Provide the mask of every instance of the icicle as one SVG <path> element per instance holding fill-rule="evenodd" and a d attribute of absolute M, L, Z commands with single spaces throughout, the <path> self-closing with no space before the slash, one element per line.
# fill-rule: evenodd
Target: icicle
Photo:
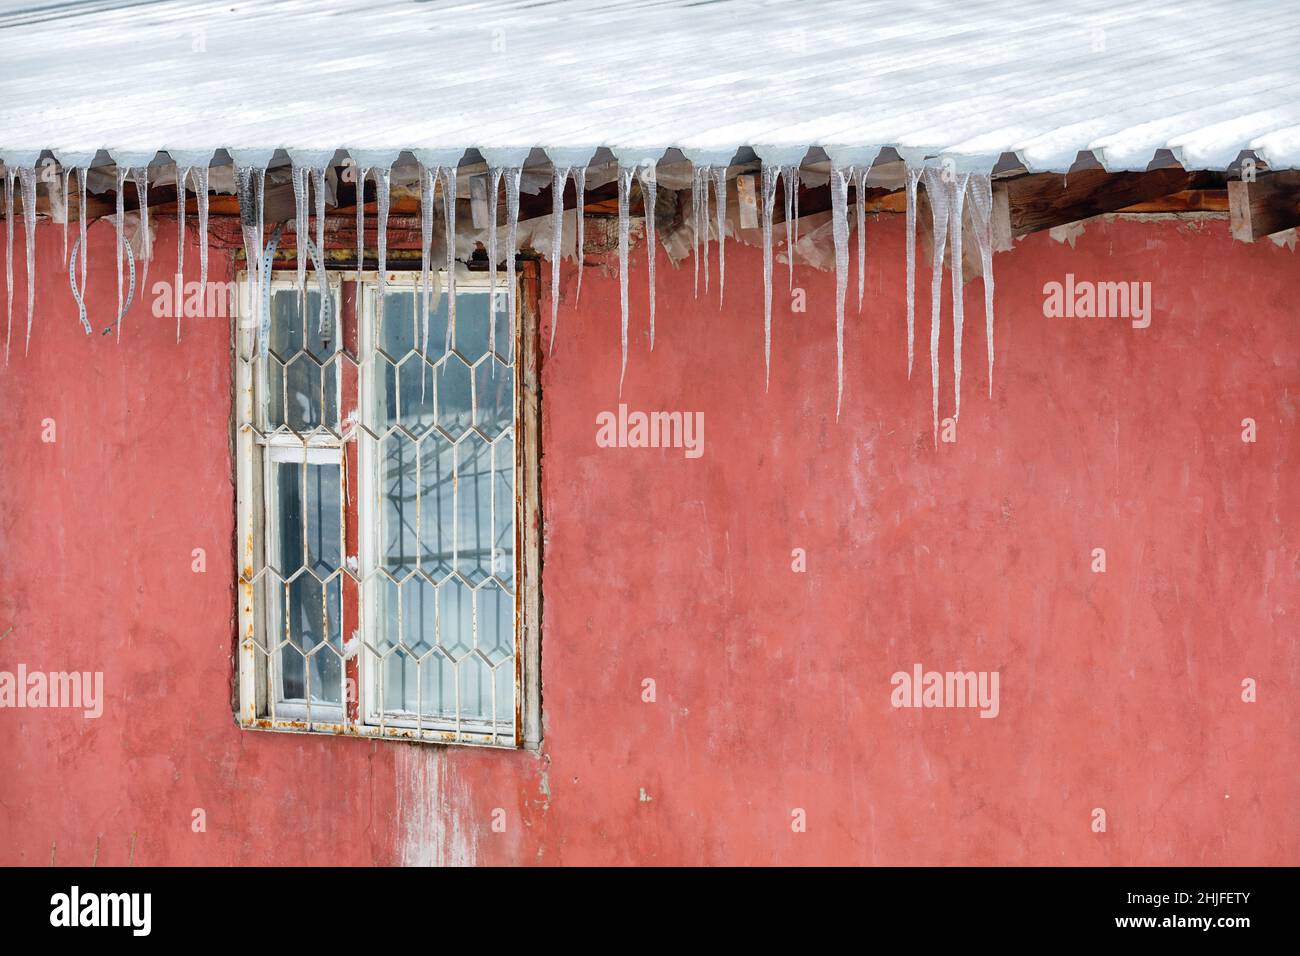
<path fill-rule="evenodd" d="M 257 185 L 256 208 L 257 213 L 256 234 L 258 253 L 260 258 L 257 275 L 264 304 L 269 307 L 271 271 L 273 263 L 273 257 L 264 240 L 265 234 L 265 178 L 266 170 L 263 166 L 257 170 Z M 261 331 L 269 330 L 270 315 L 264 308 L 260 315 Z M 261 341 L 262 356 L 266 355 L 267 345 L 266 336 L 263 335 Z M 278 224 L 275 229 L 277 238 L 282 226 Z"/>
<path fill-rule="evenodd" d="M 650 162 L 638 168 L 638 177 L 641 184 L 645 222 L 649 284 L 649 324 L 650 348 L 653 352 L 655 338 L 656 292 L 655 284 L 656 236 L 655 210 L 657 198 L 657 190 L 656 167 Z"/>
<path fill-rule="evenodd" d="M 793 210 L 794 228 L 793 239 L 796 244 L 798 240 L 798 224 L 800 219 L 799 202 L 799 192 L 798 188 L 800 175 L 799 171 L 799 167 L 794 167 L 794 181 Z"/>
<path fill-rule="evenodd" d="M 710 220 L 710 185 L 711 175 L 709 166 L 699 167 L 699 172 L 701 179 L 702 202 L 700 212 L 700 230 L 702 241 L 702 253 L 706 294 L 710 291 L 711 272 L 709 248 L 711 231 Z"/>
<path fill-rule="evenodd" d="M 939 167 L 925 166 L 923 172 L 926 194 L 932 211 L 933 221 L 933 235 L 931 297 L 931 329 L 930 342 L 932 389 L 932 408 L 935 447 L 938 443 L 938 391 L 939 377 L 938 354 L 940 330 L 942 271 L 948 228 L 949 211 L 946 187 L 943 181 L 943 172 Z"/>
<path fill-rule="evenodd" d="M 83 303 L 86 291 L 87 277 L 88 246 L 86 238 L 87 232 L 86 209 L 86 183 L 88 167 L 80 167 L 77 172 L 79 195 L 79 221 L 81 253 L 80 258 L 80 290 Z"/>
<path fill-rule="evenodd" d="M 861 314 L 864 299 L 865 279 L 866 222 L 864 197 L 865 191 L 865 185 L 868 168 L 857 168 L 855 172 L 855 195 L 857 235 L 858 306 L 858 310 Z"/>
<path fill-rule="evenodd" d="M 422 354 L 427 362 L 430 312 L 430 267 L 433 221 L 434 187 L 434 177 L 436 172 L 420 165 L 421 187 L 421 270 L 420 279 L 422 324 L 421 345 Z M 421 397 L 423 401 L 426 374 L 421 370 Z"/>
<path fill-rule="evenodd" d="M 192 172 L 195 179 L 200 246 L 200 292 L 206 298 L 206 284 L 208 260 L 208 214 L 209 168 L 206 164 L 193 168 Z"/>
<path fill-rule="evenodd" d="M 845 170 L 832 167 L 830 177 L 832 208 L 832 232 L 834 244 L 836 268 L 836 326 L 837 384 L 836 421 L 839 417 L 843 387 L 843 353 L 844 307 L 847 285 L 848 253 L 848 238 L 847 203 L 848 179 L 853 169 Z"/>
<path fill-rule="evenodd" d="M 259 313 L 260 317 L 256 335 L 259 354 L 264 360 L 268 353 L 271 334 L 271 301 L 272 293 L 271 280 L 275 252 L 285 225 L 282 221 L 276 224 L 263 249 L 259 270 L 260 282 L 258 292 L 260 303 Z M 262 226 L 265 219 L 259 219 L 259 230 Z"/>
<path fill-rule="evenodd" d="M 257 291 L 254 309 L 258 314 L 258 329 L 261 321 L 262 261 L 263 248 L 262 237 L 262 191 L 258 184 L 264 182 L 264 169 L 249 166 L 237 167 L 237 192 L 241 213 L 241 224 L 248 270 L 252 284 Z"/>
<path fill-rule="evenodd" d="M 433 221 L 434 185 L 435 170 L 430 170 L 421 163 L 420 168 L 421 250 L 421 271 L 418 284 L 422 324 L 419 345 L 423 359 L 427 364 L 430 311 L 430 267 Z M 421 366 L 421 403 L 425 399 L 427 374 L 425 368 Z"/>
<path fill-rule="evenodd" d="M 189 167 L 177 168 L 177 227 L 178 231 L 177 252 L 177 275 L 183 275 L 185 244 L 185 221 L 187 201 L 187 195 L 186 182 L 189 177 Z"/>
<path fill-rule="evenodd" d="M 257 235 L 256 224 L 256 187 L 253 179 L 254 167 L 238 167 L 237 172 L 237 197 L 241 213 L 241 230 L 245 247 L 246 265 L 254 284 L 260 261 L 260 246 Z"/>
<path fill-rule="evenodd" d="M 326 203 L 325 182 L 325 167 L 318 167 L 311 170 L 311 180 L 315 198 L 316 236 L 316 252 L 321 260 L 322 273 L 324 270 L 325 244 L 325 209 Z M 330 311 L 330 306 L 326 294 L 322 294 L 318 311 L 318 331 L 324 333 L 326 318 Z M 326 284 L 325 292 L 329 292 Z"/>
<path fill-rule="evenodd" d="M 556 331 L 558 324 L 558 310 L 562 251 L 564 192 L 569 172 L 568 167 L 553 166 L 552 195 L 551 292 L 552 318 L 549 351 L 553 353 Z M 580 207 L 577 214 L 581 215 Z"/>
<path fill-rule="evenodd" d="M 92 334 L 92 327 L 87 317 L 84 299 L 76 281 L 76 273 L 78 252 L 81 248 L 81 241 L 79 240 L 72 246 L 71 258 L 68 264 L 68 276 L 70 287 L 74 300 L 78 306 L 78 317 L 86 336 Z"/>
<path fill-rule="evenodd" d="M 761 172 L 761 214 L 763 257 L 764 313 L 765 392 L 770 384 L 772 288 L 772 220 L 775 202 L 776 185 L 780 174 L 780 167 L 764 163 Z"/>
<path fill-rule="evenodd" d="M 992 195 L 990 174 L 971 174 L 969 187 L 972 203 L 972 218 L 974 225 L 974 234 L 980 251 L 985 301 L 986 335 L 989 382 L 989 394 L 992 398 L 992 387 L 994 356 L 994 317 L 993 300 L 994 284 L 992 264 L 993 251 L 992 244 Z"/>
<path fill-rule="evenodd" d="M 297 285 L 300 311 L 305 310 L 306 294 L 305 288 L 308 235 L 309 230 L 308 193 L 308 171 L 305 167 L 294 165 L 291 169 L 291 175 L 295 206 L 295 254 L 297 277 Z"/>
<path fill-rule="evenodd" d="M 117 339 L 120 344 L 121 324 L 120 318 L 123 314 L 123 253 L 125 208 L 124 203 L 124 187 L 130 168 L 118 165 L 116 169 L 116 218 L 115 222 L 116 236 L 116 252 L 118 307 L 116 313 L 119 318 L 117 325 Z"/>
<path fill-rule="evenodd" d="M 64 206 L 63 211 L 63 264 L 66 269 L 68 262 L 68 240 L 69 196 L 71 167 L 64 166 L 63 171 L 62 196 Z"/>
<path fill-rule="evenodd" d="M 177 226 L 178 230 L 176 280 L 180 286 L 176 294 L 178 299 L 183 296 L 184 288 L 184 267 L 186 196 L 186 182 L 189 172 L 188 167 L 177 166 Z M 176 335 L 178 343 L 181 339 L 181 322 L 184 309 L 178 307 L 176 316 L 177 324 Z M 201 291 L 200 295 L 206 295 Z"/>
<path fill-rule="evenodd" d="M 629 196 L 634 169 L 621 166 L 617 169 L 618 193 L 618 227 L 621 324 L 621 364 L 619 386 L 620 398 L 627 363 L 629 315 L 628 302 L 629 215 Z"/>
<path fill-rule="evenodd" d="M 27 321 L 25 345 L 25 355 L 29 347 L 33 318 L 35 290 L 35 242 L 37 173 L 35 167 L 19 167 L 18 173 L 22 194 L 24 226 L 26 251 L 27 285 Z"/>
<path fill-rule="evenodd" d="M 513 167 L 505 170 L 507 219 L 507 297 L 509 338 L 508 347 L 508 364 L 513 364 L 516 333 L 516 300 L 517 296 L 516 279 L 517 232 L 519 205 L 519 188 L 522 168 Z"/>
<path fill-rule="evenodd" d="M 962 371 L 961 347 L 964 320 L 962 244 L 963 212 L 964 198 L 969 177 L 969 172 L 951 173 L 945 183 L 948 189 L 947 200 L 950 206 L 949 222 L 951 238 L 950 276 L 953 304 L 953 342 L 955 402 L 954 421 L 959 421 L 961 398 L 960 388 Z"/>
<path fill-rule="evenodd" d="M 357 174 L 355 203 L 356 207 L 356 241 L 357 245 L 356 268 L 359 272 L 364 269 L 364 233 L 365 215 L 364 202 L 365 180 L 369 169 L 356 167 Z"/>
<path fill-rule="evenodd" d="M 585 250 L 585 181 L 587 169 L 585 165 L 574 168 L 574 173 L 576 192 L 576 215 L 577 219 L 576 254 L 578 269 L 578 275 L 575 293 L 575 307 L 579 301 L 584 270 Z"/>
<path fill-rule="evenodd" d="M 441 167 L 446 247 L 446 258 L 448 310 L 445 351 L 450 351 L 454 335 L 456 318 L 455 259 L 456 207 L 456 167 Z"/>
<path fill-rule="evenodd" d="M 784 182 L 784 200 L 786 247 L 789 277 L 789 289 L 793 291 L 793 281 L 794 251 L 797 240 L 797 201 L 799 186 L 799 166 L 793 165 L 782 168 L 782 175 Z"/>
<path fill-rule="evenodd" d="M 908 375 L 909 381 L 912 375 L 914 352 L 916 239 L 917 186 L 922 174 L 922 168 L 909 166 L 906 169 L 906 268 L 907 274 L 906 307 L 908 366 Z"/>
<path fill-rule="evenodd" d="M 143 266 L 140 286 L 146 290 L 150 263 L 152 259 L 152 240 L 149 225 L 148 200 L 148 167 L 133 168 L 133 177 L 137 192 L 139 207 L 139 225 L 142 230 L 140 257 L 143 261 Z"/>
<path fill-rule="evenodd" d="M 489 228 L 487 240 L 487 253 L 489 261 L 489 353 L 495 356 L 496 352 L 496 290 L 498 230 L 498 196 L 502 169 L 494 168 L 489 171 Z"/>
<path fill-rule="evenodd" d="M 725 282 L 725 247 L 727 196 L 726 185 L 727 166 L 720 166 L 710 168 L 714 179 L 719 253 L 719 302 L 721 307 L 723 301 Z"/>
<path fill-rule="evenodd" d="M 705 189 L 701 166 L 694 166 L 692 172 L 692 228 L 694 283 L 694 294 L 697 299 L 699 294 L 701 220 L 702 197 Z"/>
<path fill-rule="evenodd" d="M 12 327 L 13 299 L 13 228 L 15 197 L 14 184 L 16 173 L 12 168 L 5 166 L 6 249 L 6 290 L 7 312 L 6 365 L 9 361 Z"/>
<path fill-rule="evenodd" d="M 384 165 L 373 170 L 377 189 L 377 248 L 379 276 L 378 281 L 378 316 L 381 323 L 383 318 L 386 289 L 387 224 L 389 212 L 391 179 L 391 165 Z"/>

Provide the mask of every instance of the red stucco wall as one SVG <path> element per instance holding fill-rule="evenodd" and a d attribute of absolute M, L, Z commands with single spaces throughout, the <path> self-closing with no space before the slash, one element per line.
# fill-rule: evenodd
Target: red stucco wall
<path fill-rule="evenodd" d="M 761 261 L 757 250 L 728 243 L 726 308 L 693 297 L 691 271 L 659 260 L 657 346 L 647 349 L 644 260 L 634 255 L 632 347 L 623 398 L 632 409 L 704 411 L 706 453 L 597 448 L 594 416 L 618 406 L 618 272 L 589 268 L 575 312 L 573 270 L 565 269 L 558 349 L 544 367 L 544 751 L 539 755 L 239 731 L 231 718 L 233 492 L 228 437 L 231 379 L 225 322 L 194 320 L 177 345 L 173 323 L 133 309 L 122 339 L 81 334 L 67 289 L 57 228 L 41 227 L 38 305 L 30 355 L 22 355 L 25 277 L 19 229 L 14 358 L 0 373 L 0 624 L 0 668 L 103 670 L 108 701 L 98 721 L 59 711 L 0 710 L 0 865 L 111 864 L 540 863 L 1275 864 L 1300 862 L 1296 634 L 1300 497 L 1296 493 L 1300 271 L 1290 250 L 1230 243 L 1225 222 L 1092 224 L 1073 249 L 1037 234 L 997 259 L 998 351 L 993 397 L 987 397 L 981 283 L 968 285 L 963 419 L 957 444 L 931 444 L 927 268 L 919 268 L 917 367 L 907 380 L 901 216 L 872 222 L 864 314 L 850 276 L 843 415 L 835 423 L 834 278 L 800 268 L 809 312 L 792 315 L 779 266 L 770 390 L 763 390 Z M 1155 321 L 1143 331 L 1116 320 L 1044 319 L 1041 288 L 1069 272 L 1082 279 L 1152 281 Z M 920 662 L 928 669 L 1000 671 L 1000 714 L 890 708 L 890 675 Z M 102 329 L 116 296 L 110 225 L 92 227 L 92 316 Z M 172 271 L 175 226 L 161 224 L 153 278 Z M 945 305 L 942 415 L 951 415 L 951 350 Z M 1094 547 L 1107 549 L 1107 574 L 1089 570 Z M 1258 442 L 1241 442 L 1242 418 L 1258 421 Z M 206 549 L 207 573 L 191 571 L 191 549 Z M 807 573 L 791 571 L 791 549 L 806 549 Z M 807 811 L 807 833 L 791 832 L 792 809 Z M 1258 681 L 1258 702 L 1240 700 L 1245 677 Z M 206 810 L 207 833 L 191 832 L 192 809 Z M 657 702 L 641 702 L 643 678 L 656 679 Z M 56 420 L 57 442 L 40 441 L 44 418 Z M 496 807 L 506 809 L 507 832 L 491 832 Z M 1107 811 L 1106 833 L 1090 828 L 1096 807 Z"/>

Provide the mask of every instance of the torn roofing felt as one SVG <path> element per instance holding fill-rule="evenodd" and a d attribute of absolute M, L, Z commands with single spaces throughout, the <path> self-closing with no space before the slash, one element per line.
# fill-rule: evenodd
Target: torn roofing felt
<path fill-rule="evenodd" d="M 1145 170 L 1158 150 L 1168 150 L 1185 168 L 1223 169 L 1248 149 L 1274 169 L 1300 165 L 1300 5 L 1257 0 L 1184 0 L 1130 4 L 1084 0 L 904 4 L 857 0 L 807 0 L 803 2 L 568 0 L 543 3 L 346 0 L 90 2 L 12 2 L 0 7 L 0 160 L 28 166 L 46 149 L 67 165 L 86 165 L 102 149 L 123 165 L 143 165 L 160 150 L 185 163 L 201 163 L 219 149 L 245 152 L 417 151 L 459 156 L 467 149 L 545 150 L 559 164 L 574 166 L 605 145 L 622 158 L 656 159 L 670 146 L 703 163 L 726 162 L 742 145 L 770 153 L 819 146 L 846 166 L 889 146 L 908 158 L 939 154 L 987 171 L 1001 154 L 1013 153 L 1029 171 L 1066 170 L 1087 150 L 1108 170 Z"/>

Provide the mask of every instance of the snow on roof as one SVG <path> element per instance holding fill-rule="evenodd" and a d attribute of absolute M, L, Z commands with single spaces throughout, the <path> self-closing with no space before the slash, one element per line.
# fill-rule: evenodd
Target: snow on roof
<path fill-rule="evenodd" d="M 0 5 L 0 159 L 28 166 L 46 148 L 67 165 L 84 165 L 101 148 L 121 164 L 140 165 L 160 150 L 201 162 L 219 148 L 265 154 L 278 148 L 331 155 L 337 147 L 379 156 L 408 148 L 453 163 L 469 147 L 502 155 L 540 147 L 561 163 L 581 162 L 602 145 L 631 160 L 659 157 L 670 146 L 704 162 L 726 161 L 743 145 L 767 156 L 798 157 L 815 145 L 842 163 L 869 161 L 884 146 L 908 158 L 943 154 L 987 171 L 1002 153 L 1014 153 L 1029 170 L 1066 170 L 1088 149 L 1110 170 L 1144 169 L 1163 148 L 1188 168 L 1223 169 L 1249 149 L 1274 168 L 1300 166 L 1300 5 L 1260 0 L 1180 0 L 1176 2 L 859 0 L 553 0 L 549 2 L 370 0 L 7 2 Z"/>

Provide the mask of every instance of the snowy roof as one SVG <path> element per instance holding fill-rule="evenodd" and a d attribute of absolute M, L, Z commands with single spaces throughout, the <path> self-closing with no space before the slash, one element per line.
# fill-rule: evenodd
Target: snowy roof
<path fill-rule="evenodd" d="M 1175 2 L 856 0 L 553 0 L 549 2 L 366 0 L 8 2 L 0 4 L 0 159 L 27 166 L 46 148 L 67 165 L 85 165 L 100 148 L 128 166 L 146 162 L 158 150 L 199 162 L 221 147 L 254 155 L 279 148 L 318 156 L 342 148 L 380 156 L 408 148 L 427 161 L 453 162 L 469 147 L 506 157 L 539 146 L 561 163 L 581 162 L 603 145 L 625 159 L 657 158 L 670 146 L 701 162 L 725 162 L 742 146 L 786 163 L 817 145 L 842 164 L 868 162 L 883 147 L 894 147 L 906 158 L 944 154 L 985 170 L 1003 153 L 1014 153 L 1029 170 L 1066 170 L 1088 149 L 1110 170 L 1144 169 L 1162 148 L 1189 168 L 1223 169 L 1249 149 L 1274 168 L 1300 166 L 1300 5 L 1262 0 L 1179 0 Z"/>

